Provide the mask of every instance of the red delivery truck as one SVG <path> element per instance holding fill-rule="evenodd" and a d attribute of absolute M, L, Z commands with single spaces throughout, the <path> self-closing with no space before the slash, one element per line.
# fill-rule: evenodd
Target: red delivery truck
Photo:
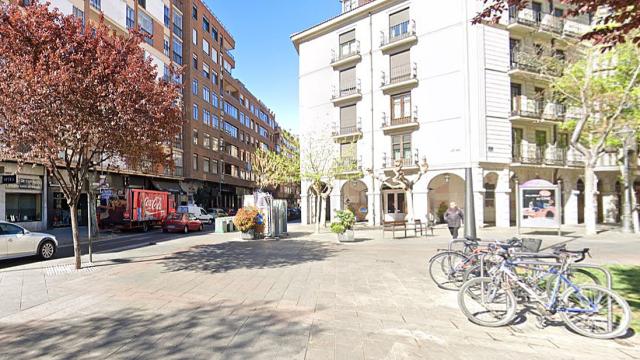
<path fill-rule="evenodd" d="M 145 232 L 156 226 L 161 226 L 163 222 L 169 214 L 175 212 L 175 202 L 172 194 L 165 192 L 145 190 L 132 189 L 126 191 L 125 197 L 126 203 L 126 207 L 122 217 L 122 227 L 131 229 L 134 228 L 142 228 Z"/>

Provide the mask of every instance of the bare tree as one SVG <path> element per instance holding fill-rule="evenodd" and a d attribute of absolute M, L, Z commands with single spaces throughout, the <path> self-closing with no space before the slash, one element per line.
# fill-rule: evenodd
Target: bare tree
<path fill-rule="evenodd" d="M 413 191 L 415 184 L 419 182 L 423 175 L 426 174 L 429 168 L 426 158 L 423 158 L 421 162 L 416 161 L 415 165 L 418 165 L 418 172 L 414 175 L 408 176 L 406 175 L 402 161 L 396 161 L 393 170 L 393 175 L 387 177 L 384 173 L 380 174 L 375 174 L 373 169 L 367 169 L 370 175 L 374 176 L 380 182 L 392 189 L 399 189 L 405 191 L 407 202 L 407 210 L 409 218 L 408 220 L 411 221 L 415 220 L 414 204 L 413 197 Z"/>

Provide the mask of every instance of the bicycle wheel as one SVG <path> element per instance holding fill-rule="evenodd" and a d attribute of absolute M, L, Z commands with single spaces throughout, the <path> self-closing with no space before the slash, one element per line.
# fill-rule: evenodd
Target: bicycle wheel
<path fill-rule="evenodd" d="M 587 270 L 583 269 L 571 269 L 570 267 L 567 277 L 576 285 L 584 286 L 587 285 L 596 285 L 601 286 L 602 284 L 598 277 L 592 273 Z M 551 298 L 556 281 L 558 275 L 552 275 L 547 277 L 545 285 L 547 295 L 549 299 Z M 560 286 L 558 290 L 558 296 L 566 291 L 566 285 L 564 282 L 560 282 Z"/>
<path fill-rule="evenodd" d="M 448 290 L 456 290 L 461 286 L 465 268 L 468 258 L 457 252 L 452 252 L 446 251 L 431 257 L 429 264 L 429 274 L 431 278 L 436 284 L 440 288 Z"/>
<path fill-rule="evenodd" d="M 561 298 L 564 310 L 560 312 L 560 316 L 567 326 L 577 333 L 588 337 L 602 339 L 611 339 L 625 334 L 629 326 L 631 319 L 631 312 L 628 303 L 620 296 L 616 293 L 610 290 L 599 286 L 591 285 L 586 285 L 579 288 L 570 288 L 564 292 Z"/>
<path fill-rule="evenodd" d="M 458 303 L 461 310 L 470 321 L 481 326 L 492 327 L 504 326 L 512 321 L 516 314 L 516 299 L 510 289 L 504 289 L 498 284 L 494 283 L 493 279 L 488 277 L 482 277 L 469 280 L 461 287 L 458 293 Z"/>

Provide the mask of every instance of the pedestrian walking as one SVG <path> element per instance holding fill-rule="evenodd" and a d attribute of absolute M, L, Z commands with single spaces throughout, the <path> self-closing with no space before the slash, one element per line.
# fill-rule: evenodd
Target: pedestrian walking
<path fill-rule="evenodd" d="M 454 240 L 458 238 L 458 231 L 461 226 L 462 222 L 464 219 L 464 215 L 461 209 L 458 208 L 456 202 L 451 202 L 449 207 L 445 213 L 444 218 L 448 225 L 449 230 Z"/>

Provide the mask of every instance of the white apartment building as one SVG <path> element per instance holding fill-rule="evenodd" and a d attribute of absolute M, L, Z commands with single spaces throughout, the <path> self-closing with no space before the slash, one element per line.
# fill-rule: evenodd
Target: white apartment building
<path fill-rule="evenodd" d="M 438 215 L 440 209 L 451 201 L 464 204 L 464 169 L 472 167 L 476 220 L 480 224 L 508 227 L 515 222 L 515 184 L 538 178 L 563 184 L 563 220 L 565 224 L 580 224 L 584 217 L 581 156 L 568 148 L 568 135 L 558 127 L 572 113 L 552 100 L 547 73 L 529 62 L 519 61 L 528 55 L 566 57 L 565 51 L 589 28 L 589 18 L 563 19 L 566 10 L 559 1 L 532 1 L 526 9 L 509 11 L 498 25 L 472 25 L 470 20 L 482 7 L 482 1 L 470 0 L 343 0 L 343 14 L 291 36 L 299 55 L 299 101 L 302 136 L 323 131 L 332 126 L 333 139 L 343 158 L 364 170 L 360 180 L 336 180 L 328 205 L 331 215 L 347 206 L 355 210 L 359 220 L 378 225 L 390 213 L 406 213 L 407 204 L 405 191 L 389 189 L 367 171 L 391 176 L 394 162 L 402 161 L 406 175 L 418 174 L 417 162 L 426 157 L 430 170 L 413 186 L 414 218 L 425 220 L 428 214 Z M 604 155 L 598 172 L 598 217 L 600 222 L 618 223 L 621 193 L 615 154 Z M 302 222 L 312 222 L 314 207 L 308 183 L 302 182 Z"/>

